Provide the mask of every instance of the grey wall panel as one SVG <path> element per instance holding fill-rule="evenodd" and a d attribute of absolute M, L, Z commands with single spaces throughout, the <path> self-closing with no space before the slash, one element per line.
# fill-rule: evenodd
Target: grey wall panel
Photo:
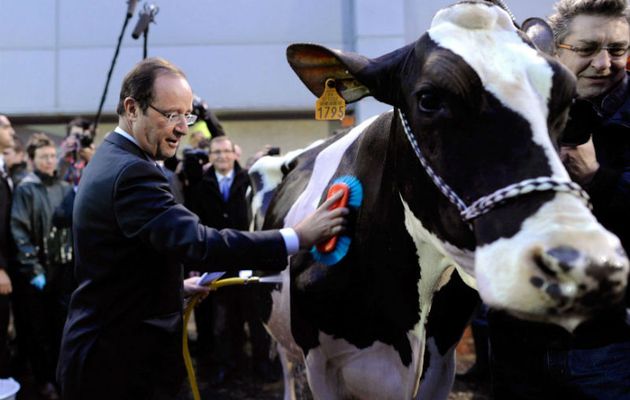
<path fill-rule="evenodd" d="M 186 71 L 195 90 L 209 101 L 213 108 L 240 110 L 310 109 L 314 98 L 302 85 L 287 65 L 284 54 L 286 45 L 293 42 L 316 42 L 339 48 L 353 49 L 372 57 L 383 54 L 415 39 L 428 28 L 434 13 L 454 0 L 264 0 L 153 0 L 160 8 L 156 24 L 150 27 L 149 55 L 160 55 L 170 59 Z M 18 114 L 61 114 L 92 113 L 97 109 L 107 73 L 126 11 L 126 0 L 48 0 L 42 1 L 0 0 L 3 22 L 0 26 L 0 106 L 7 112 Z M 133 41 L 130 36 L 145 0 L 140 2 L 126 33 L 104 111 L 113 113 L 122 77 L 142 56 L 142 40 Z M 544 16 L 551 12 L 552 0 L 507 0 L 519 21 L 531 15 Z"/>
<path fill-rule="evenodd" d="M 38 50 L 26 51 L 0 50 L 0 112 L 9 114 L 14 113 L 25 113 L 34 114 L 55 112 L 56 108 L 54 95 L 56 82 L 55 77 L 55 66 L 54 59 L 55 55 L 54 51 Z"/>
<path fill-rule="evenodd" d="M 10 0 L 0 0 L 0 14 L 2 18 L 0 25 L 0 50 L 15 50 L 44 49 L 53 47 L 55 43 L 56 11 L 56 1 L 32 1 Z"/>

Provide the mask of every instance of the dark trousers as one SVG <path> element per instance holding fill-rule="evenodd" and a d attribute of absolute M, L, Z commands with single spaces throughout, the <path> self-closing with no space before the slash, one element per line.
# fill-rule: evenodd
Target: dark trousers
<path fill-rule="evenodd" d="M 212 354 L 217 365 L 229 370 L 236 369 L 236 373 L 243 373 L 251 367 L 255 373 L 262 373 L 271 368 L 269 355 L 271 340 L 262 323 L 256 305 L 257 298 L 253 287 L 245 286 L 233 286 L 219 289 L 216 293 L 212 294 L 212 312 L 213 322 L 212 327 L 214 339 Z M 245 352 L 245 346 L 248 339 L 251 345 L 251 364 Z M 245 323 L 248 327 L 248 335 L 246 334 Z"/>
<path fill-rule="evenodd" d="M 10 316 L 10 306 L 11 304 L 9 295 L 0 295 L 0 378 L 5 378 L 10 376 L 10 358 L 8 348 L 8 328 Z"/>
<path fill-rule="evenodd" d="M 493 392 L 495 400 L 554 400 L 561 399 L 584 400 L 588 399 L 607 400 L 630 400 L 630 337 L 625 341 L 616 341 L 591 347 L 582 347 L 575 345 L 570 335 L 560 331 L 560 327 L 524 322 L 500 313 L 491 311 L 488 316 L 490 330 L 491 364 Z"/>
<path fill-rule="evenodd" d="M 29 283 L 25 276 L 16 276 L 12 283 L 14 288 L 14 317 L 20 328 L 19 333 L 23 338 L 23 342 L 26 347 L 28 361 L 30 362 L 33 374 L 38 384 L 55 381 L 55 371 L 59 350 L 61 335 L 60 311 L 58 299 L 50 290 L 39 290 Z"/>

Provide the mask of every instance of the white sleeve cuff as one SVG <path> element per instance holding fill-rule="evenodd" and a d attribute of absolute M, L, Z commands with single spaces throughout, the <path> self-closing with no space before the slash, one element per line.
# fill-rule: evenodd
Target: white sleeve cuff
<path fill-rule="evenodd" d="M 293 228 L 284 228 L 279 231 L 283 238 L 285 243 L 286 249 L 288 255 L 292 255 L 298 252 L 300 247 L 299 244 L 299 239 L 297 234 Z"/>

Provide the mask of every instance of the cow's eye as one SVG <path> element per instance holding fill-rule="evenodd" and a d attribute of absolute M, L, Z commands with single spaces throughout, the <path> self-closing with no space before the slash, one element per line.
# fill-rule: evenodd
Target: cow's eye
<path fill-rule="evenodd" d="M 444 106 L 442 98 L 438 95 L 432 92 L 425 91 L 419 94 L 418 97 L 418 106 L 421 112 L 430 113 L 434 113 L 441 110 Z"/>

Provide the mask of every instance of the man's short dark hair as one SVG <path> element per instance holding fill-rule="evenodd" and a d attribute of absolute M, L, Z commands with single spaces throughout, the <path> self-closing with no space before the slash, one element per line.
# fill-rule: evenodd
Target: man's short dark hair
<path fill-rule="evenodd" d="M 209 146 L 211 149 L 212 144 L 224 141 L 229 142 L 231 145 L 233 151 L 235 147 L 235 145 L 234 143 L 228 136 L 224 135 L 223 136 L 219 136 L 213 137 L 210 141 Z"/>
<path fill-rule="evenodd" d="M 82 131 L 90 131 L 90 133 L 93 129 L 93 125 L 92 121 L 86 118 L 81 117 L 77 117 L 68 122 L 68 123 L 66 127 L 66 136 L 69 136 L 71 131 L 73 127 L 78 127 L 82 129 Z"/>
<path fill-rule="evenodd" d="M 117 114 L 121 116 L 125 114 L 124 102 L 125 98 L 130 97 L 134 98 L 139 104 L 140 108 L 144 112 L 152 102 L 153 98 L 153 88 L 155 79 L 161 74 L 173 74 L 186 78 L 183 71 L 165 59 L 156 57 L 157 58 L 147 58 L 136 65 L 125 77 L 122 84 L 117 110 Z"/>
<path fill-rule="evenodd" d="M 620 17 L 625 18 L 630 24 L 630 14 L 628 8 L 627 0 L 558 0 L 554 6 L 554 13 L 548 17 L 549 23 L 553 30 L 556 43 L 561 43 L 569 33 L 569 27 L 574 18 L 579 15 L 591 15 L 609 17 Z"/>
<path fill-rule="evenodd" d="M 30 136 L 26 148 L 28 156 L 31 160 L 34 160 L 36 150 L 42 148 L 47 147 L 51 147 L 55 148 L 55 143 L 44 133 L 35 133 Z"/>

